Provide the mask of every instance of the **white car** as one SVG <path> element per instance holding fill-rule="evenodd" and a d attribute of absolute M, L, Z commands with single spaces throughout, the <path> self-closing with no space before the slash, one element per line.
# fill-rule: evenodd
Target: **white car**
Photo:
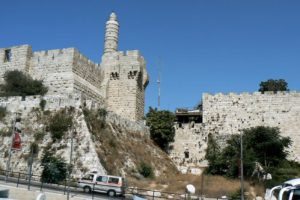
<path fill-rule="evenodd" d="M 108 194 L 108 196 L 124 195 L 126 186 L 125 180 L 123 177 L 108 175 L 102 175 L 95 173 L 89 173 L 85 175 L 78 181 L 78 186 L 82 188 L 83 188 L 84 192 L 88 192 L 89 193 L 93 191 L 95 191 Z"/>

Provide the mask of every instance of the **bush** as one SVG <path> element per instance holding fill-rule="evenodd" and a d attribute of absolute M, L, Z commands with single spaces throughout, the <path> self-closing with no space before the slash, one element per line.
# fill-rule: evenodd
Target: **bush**
<path fill-rule="evenodd" d="M 38 132 L 34 134 L 34 137 L 35 141 L 39 141 L 43 140 L 43 139 L 45 135 L 45 133 L 43 132 Z"/>
<path fill-rule="evenodd" d="M 30 147 L 30 151 L 33 155 L 37 155 L 38 153 L 39 148 L 38 150 L 38 144 L 34 142 L 32 143 L 31 143 Z"/>
<path fill-rule="evenodd" d="M 46 100 L 42 99 L 40 102 L 40 104 L 39 104 L 42 111 L 44 111 L 44 109 L 46 105 Z"/>
<path fill-rule="evenodd" d="M 138 170 L 138 172 L 146 178 L 153 178 L 154 176 L 153 170 L 151 166 L 143 162 L 142 162 L 139 167 Z"/>
<path fill-rule="evenodd" d="M 2 96 L 18 96 L 37 95 L 43 95 L 47 93 L 48 89 L 43 85 L 42 81 L 37 80 L 33 80 L 30 76 L 23 73 L 23 72 L 16 70 L 12 70 L 14 71 L 8 71 L 4 74 L 4 78 L 5 84 L 0 86 L 3 92 Z"/>
<path fill-rule="evenodd" d="M 5 118 L 6 114 L 6 108 L 4 107 L 0 107 L 0 121 L 1 121 Z"/>
<path fill-rule="evenodd" d="M 50 152 L 48 151 L 46 151 L 41 161 L 41 164 L 44 168 L 42 172 L 41 179 L 42 182 L 49 183 L 54 183 L 56 184 L 66 179 L 67 173 L 67 165 L 63 159 L 55 156 Z"/>
<path fill-rule="evenodd" d="M 50 119 L 50 123 L 49 128 L 51 133 L 52 139 L 55 143 L 56 140 L 61 140 L 64 135 L 64 134 L 72 125 L 72 116 L 68 115 L 66 112 L 62 111 L 61 111 L 57 113 Z"/>

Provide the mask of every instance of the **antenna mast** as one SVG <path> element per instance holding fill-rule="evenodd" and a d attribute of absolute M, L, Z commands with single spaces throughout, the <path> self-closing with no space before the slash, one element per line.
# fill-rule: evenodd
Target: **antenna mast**
<path fill-rule="evenodd" d="M 157 81 L 158 87 L 158 110 L 160 110 L 160 95 L 161 97 L 160 90 L 161 89 L 160 86 L 161 80 L 159 79 L 161 79 L 160 75 L 161 76 L 160 72 L 161 74 L 161 59 L 159 59 L 158 66 L 158 77 Z"/>

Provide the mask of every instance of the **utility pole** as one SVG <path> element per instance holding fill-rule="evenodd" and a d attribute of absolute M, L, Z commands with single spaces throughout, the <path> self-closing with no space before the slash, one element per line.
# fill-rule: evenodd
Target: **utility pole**
<path fill-rule="evenodd" d="M 203 194 L 204 180 L 204 171 L 203 169 L 201 176 L 201 200 L 205 199 L 203 198 Z"/>
<path fill-rule="evenodd" d="M 160 110 L 160 95 L 161 97 L 160 91 L 161 93 L 160 88 L 161 90 L 160 86 L 161 80 L 161 76 L 160 78 L 161 74 L 160 75 L 161 71 L 161 59 L 159 59 L 158 66 L 158 77 L 157 81 L 158 87 L 158 110 Z"/>
<path fill-rule="evenodd" d="M 28 190 L 30 190 L 31 180 L 32 172 L 33 158 L 33 148 L 35 147 L 31 146 L 30 149 L 31 147 L 31 151 L 29 152 L 31 152 L 29 164 L 30 165 L 29 172 L 29 177 Z"/>
<path fill-rule="evenodd" d="M 240 180 L 241 178 L 240 182 L 241 180 L 241 200 L 244 200 L 244 182 L 243 167 L 243 134 L 241 130 L 240 135 L 240 155 L 241 153 L 240 158 L 240 171 L 241 175 Z"/>

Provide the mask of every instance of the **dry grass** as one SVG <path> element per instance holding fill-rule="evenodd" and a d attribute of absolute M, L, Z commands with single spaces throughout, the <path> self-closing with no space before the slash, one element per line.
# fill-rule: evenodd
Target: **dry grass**
<path fill-rule="evenodd" d="M 128 178 L 129 184 L 131 186 L 149 190 L 156 190 L 169 193 L 174 193 L 181 194 L 185 193 L 185 189 L 186 185 L 191 184 L 195 186 L 197 195 L 201 195 L 201 182 L 202 177 L 197 175 L 185 174 L 172 174 L 174 175 L 167 178 L 161 178 L 159 177 L 154 180 L 145 179 L 143 180 L 137 180 L 133 178 Z M 219 176 L 214 176 L 204 175 L 203 184 L 203 194 L 207 197 L 220 197 L 224 195 L 230 196 L 240 190 L 240 180 L 236 179 L 229 179 Z M 262 186 L 257 186 L 251 189 L 253 196 L 258 195 L 262 195 L 264 191 Z M 250 186 L 248 182 L 245 182 L 245 191 L 250 191 Z"/>

